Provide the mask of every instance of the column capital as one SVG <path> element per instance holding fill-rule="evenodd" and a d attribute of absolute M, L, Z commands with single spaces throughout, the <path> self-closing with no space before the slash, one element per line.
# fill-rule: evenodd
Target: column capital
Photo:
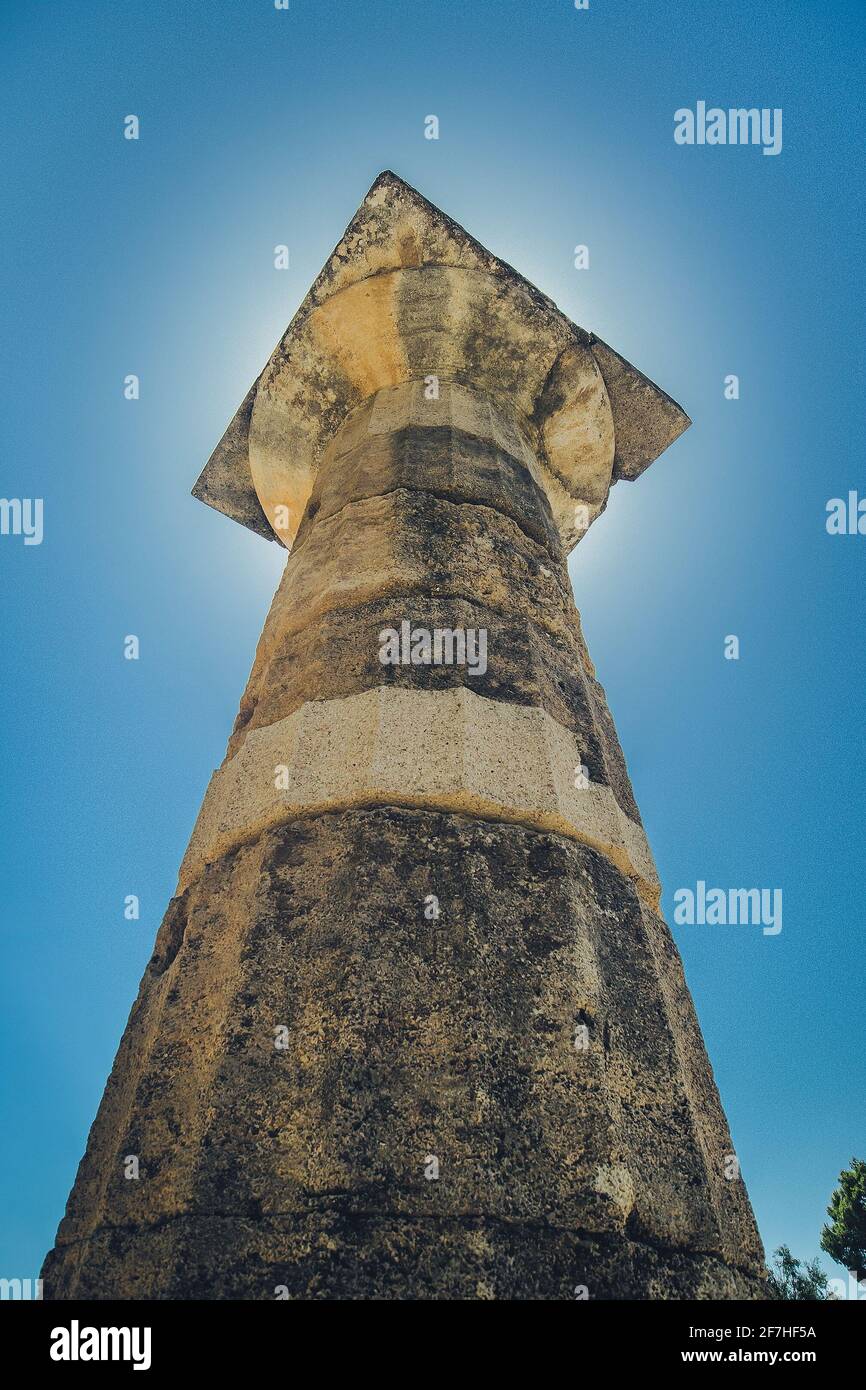
<path fill-rule="evenodd" d="M 411 383 L 469 387 L 516 422 L 526 446 L 534 454 L 563 543 L 570 549 L 605 506 L 612 481 L 636 478 L 690 423 L 682 408 L 606 344 L 565 317 L 547 297 L 394 174 L 385 171 L 376 180 L 261 373 L 248 392 L 192 490 L 195 496 L 260 534 L 292 546 L 324 452 L 347 416 L 374 393 Z"/>

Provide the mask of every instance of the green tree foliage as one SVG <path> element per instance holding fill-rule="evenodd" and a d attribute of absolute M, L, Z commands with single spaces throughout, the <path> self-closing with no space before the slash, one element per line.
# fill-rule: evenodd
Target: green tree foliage
<path fill-rule="evenodd" d="M 823 1227 L 820 1246 L 834 1260 L 851 1272 L 858 1281 L 866 1279 L 866 1162 L 853 1158 L 851 1168 L 841 1172 L 837 1189 L 833 1193 L 827 1210 L 831 1223 Z"/>
<path fill-rule="evenodd" d="M 823 1301 L 833 1297 L 828 1291 L 828 1276 L 820 1269 L 817 1259 L 804 1263 L 794 1258 L 788 1246 L 782 1245 L 774 1253 L 774 1267 L 769 1273 L 769 1288 L 777 1299 L 797 1301 Z"/>

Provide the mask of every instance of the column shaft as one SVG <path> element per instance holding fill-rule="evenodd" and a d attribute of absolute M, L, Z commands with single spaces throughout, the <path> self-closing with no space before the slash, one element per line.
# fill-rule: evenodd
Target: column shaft
<path fill-rule="evenodd" d="M 671 936 L 658 914 L 658 885 L 613 724 L 582 639 L 560 539 L 528 440 L 503 403 L 448 380 L 433 401 L 420 379 L 377 392 L 354 410 L 330 442 L 265 627 L 225 762 L 212 781 L 109 1082 L 45 1276 L 47 1297 L 571 1298 L 579 1285 L 593 1298 L 761 1297 L 760 1248 L 743 1185 L 724 1178 L 730 1140 Z M 485 661 L 382 661 L 385 632 L 414 633 L 486 634 Z M 139 1157 L 140 1179 L 124 1177 L 124 1156 Z"/>

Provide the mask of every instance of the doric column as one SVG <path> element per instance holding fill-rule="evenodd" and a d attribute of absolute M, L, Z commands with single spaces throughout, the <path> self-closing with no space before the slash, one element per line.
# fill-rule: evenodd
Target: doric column
<path fill-rule="evenodd" d="M 727 1298 L 763 1296 L 761 1248 L 742 1181 L 729 1178 L 731 1142 L 671 935 L 658 914 L 659 884 L 608 707 L 585 648 L 565 556 L 605 505 L 612 480 L 635 478 L 688 422 L 676 404 L 391 174 L 375 184 L 195 487 L 199 497 L 292 550 L 258 648 L 224 764 L 213 775 L 44 1276 L 47 1297 L 544 1298 Z"/>

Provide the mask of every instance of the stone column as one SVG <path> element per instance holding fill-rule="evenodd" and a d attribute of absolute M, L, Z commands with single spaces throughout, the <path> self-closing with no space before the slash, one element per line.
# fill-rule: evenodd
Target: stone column
<path fill-rule="evenodd" d="M 574 1298 L 761 1298 L 762 1251 L 742 1181 L 727 1177 L 732 1146 L 674 944 L 658 912 L 659 884 L 608 707 L 585 648 L 566 567 L 566 553 L 604 507 L 612 480 L 635 478 L 688 422 L 677 405 L 391 174 L 380 177 L 195 487 L 200 497 L 292 550 L 261 639 L 225 761 L 211 781 L 44 1275 L 47 1298 Z"/>

